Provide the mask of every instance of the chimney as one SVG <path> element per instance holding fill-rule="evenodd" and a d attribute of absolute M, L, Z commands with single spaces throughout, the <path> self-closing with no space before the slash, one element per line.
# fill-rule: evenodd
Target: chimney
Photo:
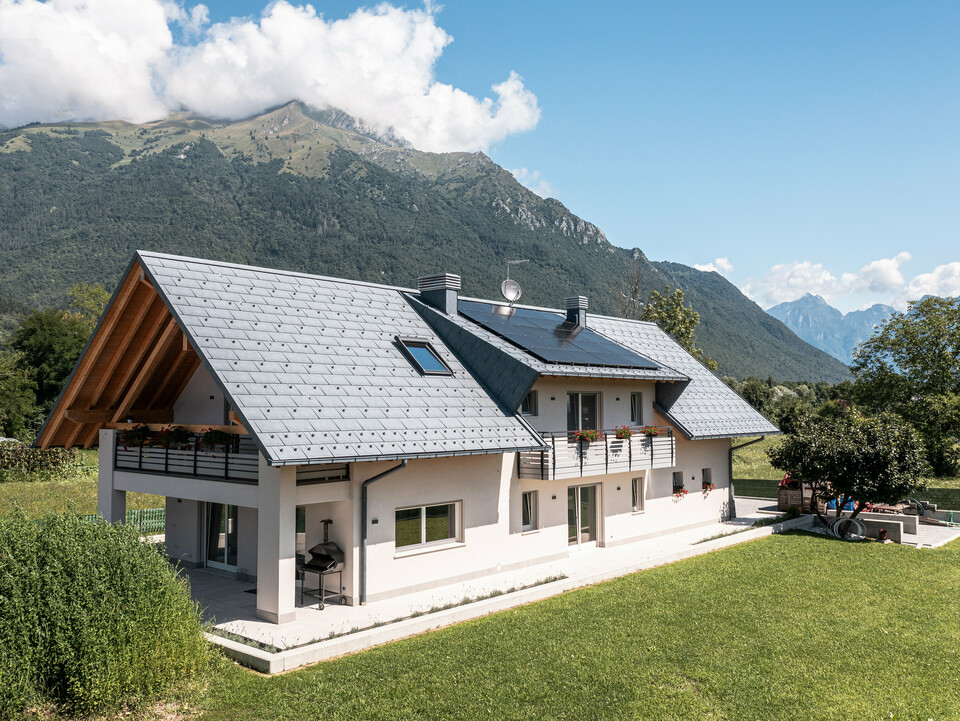
<path fill-rule="evenodd" d="M 420 299 L 427 304 L 449 315 L 457 315 L 458 292 L 461 288 L 461 276 L 445 273 L 418 278 L 418 287 L 420 294 Z"/>
<path fill-rule="evenodd" d="M 586 327 L 586 312 L 588 305 L 588 299 L 583 296 L 575 296 L 565 298 L 564 303 L 566 310 L 566 322 L 581 327 Z"/>

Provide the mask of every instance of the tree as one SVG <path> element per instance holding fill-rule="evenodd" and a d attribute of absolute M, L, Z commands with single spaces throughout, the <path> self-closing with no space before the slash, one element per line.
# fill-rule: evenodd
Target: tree
<path fill-rule="evenodd" d="M 930 464 L 938 475 L 955 474 L 960 466 L 960 299 L 930 297 L 921 301 L 909 303 L 906 313 L 895 313 L 876 329 L 871 337 L 860 345 L 854 355 L 855 397 L 863 407 L 873 412 L 891 411 L 908 420 L 923 434 Z"/>
<path fill-rule="evenodd" d="M 685 300 L 683 291 L 677 287 L 672 293 L 667 285 L 663 294 L 655 290 L 651 291 L 649 299 L 640 316 L 641 320 L 654 322 L 662 329 L 673 337 L 683 348 L 713 371 L 717 370 L 717 362 L 705 356 L 702 350 L 696 347 L 695 332 L 701 317 L 692 307 L 683 305 Z"/>
<path fill-rule="evenodd" d="M 33 311 L 22 323 L 12 337 L 11 346 L 20 353 L 18 365 L 24 370 L 37 389 L 37 403 L 45 413 L 49 411 L 81 353 L 90 333 L 89 322 L 79 315 L 55 309 Z"/>
<path fill-rule="evenodd" d="M 35 431 L 39 421 L 42 420 L 40 411 L 36 404 L 36 387 L 28 372 L 20 366 L 18 353 L 7 351 L 0 351 L 0 436 L 17 438 L 24 441 Z"/>
<path fill-rule="evenodd" d="M 69 289 L 68 294 L 71 298 L 69 305 L 75 309 L 75 314 L 87 324 L 91 334 L 103 314 L 111 297 L 102 284 L 79 283 Z"/>
<path fill-rule="evenodd" d="M 843 506 L 852 501 L 856 503 L 852 516 L 856 517 L 864 508 L 866 503 L 895 503 L 923 488 L 921 478 L 929 473 L 924 445 L 920 435 L 910 424 L 894 414 L 886 413 L 867 418 L 850 413 L 829 418 L 811 417 L 799 420 L 793 433 L 786 436 L 780 444 L 767 452 L 773 466 L 790 474 L 792 479 L 810 485 L 813 489 L 815 513 L 823 520 L 816 502 L 837 499 L 837 517 L 841 515 Z"/>

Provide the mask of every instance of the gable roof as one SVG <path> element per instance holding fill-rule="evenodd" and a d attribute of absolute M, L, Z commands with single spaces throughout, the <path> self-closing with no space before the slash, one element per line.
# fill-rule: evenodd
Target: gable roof
<path fill-rule="evenodd" d="M 686 383 L 657 387 L 656 408 L 662 415 L 688 438 L 693 440 L 779 434 L 780 430 L 654 323 L 602 316 L 588 315 L 587 325 L 626 347 L 641 351 L 653 359 L 686 374 L 690 380 Z"/>

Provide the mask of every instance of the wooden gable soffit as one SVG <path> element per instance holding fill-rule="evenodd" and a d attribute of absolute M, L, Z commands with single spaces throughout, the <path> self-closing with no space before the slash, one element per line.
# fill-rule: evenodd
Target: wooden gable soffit
<path fill-rule="evenodd" d="M 94 423 L 103 424 L 112 422 L 114 411 L 110 410 L 68 409 L 65 414 L 66 419 L 77 424 L 87 424 Z M 156 423 L 172 423 L 174 418 L 172 409 L 151 409 L 133 409 L 128 413 L 128 417 L 132 417 L 134 422 L 143 424 Z"/>

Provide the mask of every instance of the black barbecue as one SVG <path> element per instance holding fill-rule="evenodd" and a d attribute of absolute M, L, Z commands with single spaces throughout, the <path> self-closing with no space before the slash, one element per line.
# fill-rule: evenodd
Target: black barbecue
<path fill-rule="evenodd" d="M 346 597 L 341 593 L 342 585 L 342 574 L 345 563 L 343 550 L 335 543 L 328 540 L 328 527 L 332 520 L 326 519 L 321 521 L 324 530 L 323 534 L 324 540 L 307 551 L 311 558 L 297 569 L 301 584 L 300 602 L 302 606 L 304 595 L 313 596 L 319 600 L 319 610 L 323 610 L 326 602 L 332 599 L 337 599 L 340 605 L 346 605 Z M 317 573 L 319 587 L 315 590 L 305 590 L 305 577 L 307 573 Z M 325 587 L 325 579 L 329 576 L 337 576 L 336 592 L 328 592 Z"/>

